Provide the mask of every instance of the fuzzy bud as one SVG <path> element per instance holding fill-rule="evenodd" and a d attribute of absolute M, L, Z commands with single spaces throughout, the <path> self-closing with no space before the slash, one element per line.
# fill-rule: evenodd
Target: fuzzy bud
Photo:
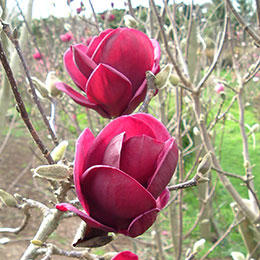
<path fill-rule="evenodd" d="M 17 201 L 12 195 L 5 191 L 1 189 L 0 190 L 0 198 L 3 203 L 7 206 L 12 207 L 16 207 L 18 203 L 17 202 Z"/>
<path fill-rule="evenodd" d="M 55 162 L 57 162 L 61 160 L 63 158 L 66 151 L 68 145 L 68 141 L 65 140 L 63 141 L 56 146 L 51 153 L 51 156 Z"/>
<path fill-rule="evenodd" d="M 69 177 L 70 173 L 70 171 L 68 167 L 63 165 L 59 165 L 55 164 L 56 165 L 44 165 L 40 166 L 35 169 L 32 169 L 33 174 L 34 173 L 33 177 L 38 177 L 50 180 L 54 180 L 58 181 L 65 180 Z"/>
<path fill-rule="evenodd" d="M 45 98 L 49 98 L 49 93 L 47 89 L 45 84 L 42 81 L 35 77 L 31 77 L 33 83 L 39 92 L 42 97 Z"/>
<path fill-rule="evenodd" d="M 205 175 L 210 171 L 212 164 L 211 153 L 207 153 L 203 158 L 199 165 L 197 169 L 197 172 L 203 174 L 201 175 Z"/>
<path fill-rule="evenodd" d="M 232 255 L 233 260 L 246 260 L 245 256 L 241 253 L 239 252 L 231 252 L 231 257 Z"/>
<path fill-rule="evenodd" d="M 40 246 L 39 247 L 43 245 L 43 242 L 40 240 L 32 240 L 30 241 L 31 243 L 32 244 L 36 246 Z"/>
<path fill-rule="evenodd" d="M 197 241 L 196 241 L 193 247 L 193 253 L 196 253 L 202 251 L 204 248 L 206 240 L 205 239 L 201 239 Z"/>
<path fill-rule="evenodd" d="M 134 18 L 133 16 L 129 15 L 125 15 L 124 18 L 124 20 L 126 27 L 131 28 L 136 28 L 138 27 L 138 23 L 137 22 Z"/>
<path fill-rule="evenodd" d="M 60 81 L 59 80 L 55 75 L 55 72 L 54 71 L 50 71 L 47 75 L 45 84 L 46 86 L 46 88 L 51 96 L 54 97 L 58 97 L 62 95 L 64 93 L 58 89 L 57 90 L 56 83 Z"/>
<path fill-rule="evenodd" d="M 180 81 L 179 77 L 175 74 L 171 74 L 169 78 L 169 81 L 173 86 L 177 86 L 180 82 Z"/>
<path fill-rule="evenodd" d="M 200 135 L 200 131 L 199 131 L 198 127 L 194 127 L 193 130 L 193 132 L 195 136 L 199 136 Z"/>
<path fill-rule="evenodd" d="M 162 88 L 168 81 L 172 68 L 173 67 L 169 64 L 167 64 L 157 75 L 156 73 L 155 79 L 155 83 L 158 89 Z"/>
<path fill-rule="evenodd" d="M 253 125 L 251 129 L 251 132 L 258 132 L 260 128 L 260 125 L 257 123 Z"/>

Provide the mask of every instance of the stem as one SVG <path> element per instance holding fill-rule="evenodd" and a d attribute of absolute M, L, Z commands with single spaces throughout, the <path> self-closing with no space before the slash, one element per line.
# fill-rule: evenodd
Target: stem
<path fill-rule="evenodd" d="M 41 140 L 38 135 L 30 120 L 21 96 L 18 90 L 17 84 L 12 72 L 12 71 L 8 62 L 4 51 L 2 45 L 1 40 L 0 42 L 0 59 L 5 71 L 11 86 L 14 95 L 19 109 L 19 111 L 23 120 L 33 139 L 44 156 L 47 160 L 49 164 L 54 164 L 54 162 L 50 154 L 50 153 Z"/>

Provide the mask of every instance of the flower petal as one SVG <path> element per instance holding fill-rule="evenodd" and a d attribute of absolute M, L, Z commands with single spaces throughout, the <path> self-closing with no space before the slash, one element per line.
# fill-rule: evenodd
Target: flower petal
<path fill-rule="evenodd" d="M 106 36 L 114 30 L 112 29 L 108 29 L 100 33 L 100 35 L 98 36 L 93 37 L 93 38 L 90 43 L 89 43 L 87 52 L 86 53 L 89 57 L 93 57 L 92 56 L 94 52 L 98 46 Z"/>
<path fill-rule="evenodd" d="M 75 213 L 76 214 L 84 221 L 90 226 L 94 228 L 100 229 L 107 232 L 116 232 L 116 230 L 112 228 L 102 224 L 97 221 L 89 216 L 89 215 L 79 210 L 75 207 L 67 203 L 61 203 L 56 205 L 56 209 L 57 209 L 61 211 L 70 211 Z"/>
<path fill-rule="evenodd" d="M 131 98 L 131 91 L 132 93 L 131 83 L 126 77 L 111 67 L 107 65 L 103 64 L 99 64 L 92 74 L 88 81 L 86 88 L 86 92 L 89 99 L 92 102 L 100 105 L 104 111 L 105 111 L 112 117 L 116 117 L 122 114 L 127 105 Z"/>
<path fill-rule="evenodd" d="M 73 54 L 70 47 L 65 53 L 63 59 L 65 67 L 68 73 L 74 82 L 80 89 L 84 91 L 87 80 L 85 76 L 81 73 L 74 62 L 73 55 Z M 80 49 L 84 52 L 86 52 L 87 48 L 88 47 L 82 44 L 77 44 L 79 45 L 73 45 Z"/>
<path fill-rule="evenodd" d="M 89 211 L 87 203 L 85 200 L 81 190 L 80 180 L 81 176 L 85 171 L 86 167 L 85 168 L 87 154 L 91 146 L 95 139 L 95 138 L 91 131 L 87 128 L 80 134 L 80 135 L 76 143 L 75 159 L 74 166 L 74 182 L 77 195 L 80 202 L 84 210 L 88 213 L 89 213 Z"/>
<path fill-rule="evenodd" d="M 126 28 L 117 28 L 108 35 L 100 44 L 94 53 L 92 58 L 97 64 L 104 63 L 109 65 L 119 71 L 127 77 L 131 82 L 133 87 L 132 92 L 134 94 L 142 83 L 145 78 L 145 72 L 152 69 L 154 62 L 154 49 L 152 43 L 148 37 L 142 32 L 134 29 Z"/>
<path fill-rule="evenodd" d="M 106 165 L 111 166 L 118 168 L 120 167 L 120 163 L 121 153 L 122 146 L 125 134 L 125 132 L 122 133 L 114 137 L 107 146 L 105 151 L 104 154 L 103 161 L 102 165 Z"/>
<path fill-rule="evenodd" d="M 153 209 L 150 209 L 152 210 L 148 211 L 134 219 L 130 225 L 127 231 L 127 234 L 125 235 L 132 237 L 136 237 L 142 234 L 155 222 L 157 215 L 157 214 L 159 211 L 159 209 L 155 209 L 157 208 Z"/>
<path fill-rule="evenodd" d="M 156 207 L 156 203 L 152 195 L 132 178 L 123 172 L 116 168 L 108 166 L 93 166 L 86 171 L 82 176 L 81 181 L 81 188 L 85 198 L 88 202 L 91 217 L 103 224 L 114 228 L 117 230 L 127 229 L 132 220 L 138 216 Z"/>
<path fill-rule="evenodd" d="M 96 110 L 100 115 L 106 118 L 110 118 L 110 117 L 106 112 L 102 110 L 102 108 L 98 105 L 89 101 L 86 97 L 81 94 L 68 85 L 62 82 L 56 82 L 55 84 L 57 88 L 65 93 L 69 96 L 77 103 L 80 105 Z"/>
<path fill-rule="evenodd" d="M 151 128 L 152 128 L 155 134 L 155 139 L 165 142 L 166 141 L 171 137 L 166 127 L 158 120 L 154 117 L 148 114 L 144 113 L 138 113 L 134 115 L 134 116 L 140 120 L 144 121 L 147 125 L 148 123 Z"/>
<path fill-rule="evenodd" d="M 138 260 L 138 256 L 135 254 L 129 251 L 124 251 L 119 253 L 110 260 Z"/>
<path fill-rule="evenodd" d="M 157 197 L 157 201 L 156 199 L 157 206 L 160 210 L 164 208 L 168 202 L 170 197 L 170 190 L 169 192 L 168 188 L 165 188 L 158 198 Z"/>
<path fill-rule="evenodd" d="M 93 71 L 97 66 L 97 64 L 92 60 L 91 60 L 89 56 L 78 47 L 80 46 L 73 46 L 71 47 L 74 55 L 74 60 L 77 67 L 82 74 L 88 79 L 89 77 Z"/>
<path fill-rule="evenodd" d="M 114 120 L 107 125 L 99 134 L 96 138 L 89 152 L 87 159 L 87 168 L 88 168 L 94 165 L 103 164 L 103 159 L 104 153 L 107 146 L 113 137 L 125 131 L 125 140 L 133 136 L 146 135 L 152 137 L 150 138 L 155 138 L 156 134 L 154 130 L 150 127 L 149 123 L 153 120 L 150 120 L 151 116 L 144 114 L 144 117 L 140 117 L 141 121 L 136 115 L 122 116 Z M 148 118 L 147 122 L 145 122 L 145 118 Z"/>
<path fill-rule="evenodd" d="M 140 136 L 135 136 L 128 139 L 123 145 L 121 154 L 120 169 L 132 177 L 145 187 L 148 185 L 148 181 L 153 175 L 156 169 L 156 163 L 158 156 L 164 147 L 164 143 L 156 140 L 144 135 Z"/>
<path fill-rule="evenodd" d="M 154 62 L 152 70 L 153 73 L 155 74 L 159 72 L 158 67 L 159 69 L 159 64 L 161 53 L 160 45 L 159 44 L 157 40 L 153 39 L 151 39 L 152 44 L 154 48 Z"/>
<path fill-rule="evenodd" d="M 177 145 L 174 139 L 175 138 L 170 138 L 165 144 L 165 146 L 163 150 L 159 156 L 157 162 L 157 168 L 147 188 L 149 192 L 153 195 L 155 199 L 160 195 L 167 185 L 172 177 L 173 174 L 177 165 L 178 157 L 178 150 Z"/>

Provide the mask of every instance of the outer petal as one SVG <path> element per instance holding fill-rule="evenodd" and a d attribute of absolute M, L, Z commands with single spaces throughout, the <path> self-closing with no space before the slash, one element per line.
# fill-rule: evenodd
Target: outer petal
<path fill-rule="evenodd" d="M 122 114 L 122 113 L 127 106 L 129 101 L 130 101 L 131 97 L 132 90 L 131 83 L 124 75 L 109 66 L 104 64 L 100 64 L 94 71 L 88 81 L 86 88 L 86 92 L 89 99 L 92 102 L 100 105 L 104 111 L 105 111 L 112 117 L 116 117 Z"/>
<path fill-rule="evenodd" d="M 109 65 L 119 71 L 127 77 L 132 83 L 133 89 L 133 95 L 137 90 L 142 83 L 145 78 L 145 72 L 152 69 L 154 61 L 154 49 L 150 40 L 144 33 L 134 29 L 124 28 L 118 28 L 109 34 L 100 44 L 94 53 L 92 59 L 97 63 L 104 63 Z"/>
<path fill-rule="evenodd" d="M 158 207 L 157 209 L 152 209 L 139 216 L 133 220 L 128 229 L 126 235 L 132 237 L 136 237 L 142 234 L 155 222 L 157 215 L 157 214 L 159 211 Z"/>
<path fill-rule="evenodd" d="M 63 59 L 65 67 L 68 73 L 77 86 L 82 90 L 84 91 L 87 80 L 85 76 L 81 73 L 74 62 L 73 55 L 71 49 L 68 49 L 65 53 Z M 74 45 L 76 46 L 82 50 L 84 52 L 86 52 L 88 47 L 82 44 L 77 44 L 79 45 Z"/>
<path fill-rule="evenodd" d="M 178 149 L 175 141 L 174 138 L 170 138 L 165 144 L 165 146 L 162 152 L 159 156 L 157 162 L 157 168 L 147 188 L 149 192 L 153 195 L 155 199 L 160 195 L 165 188 L 166 186 L 169 182 L 174 172 L 177 165 L 178 157 Z"/>
<path fill-rule="evenodd" d="M 56 83 L 55 83 L 57 88 L 65 93 L 69 96 L 77 103 L 81 105 L 95 110 L 102 116 L 107 118 L 111 118 L 110 117 L 106 112 L 102 110 L 102 108 L 98 105 L 89 101 L 86 97 L 82 95 L 78 92 L 76 91 L 68 85 L 62 82 L 58 82 Z"/>
<path fill-rule="evenodd" d="M 154 172 L 156 169 L 156 163 L 158 156 L 164 147 L 164 143 L 151 138 L 147 136 L 141 135 L 143 136 L 135 136 L 128 139 L 123 145 L 121 154 L 121 158 L 120 169 L 132 177 L 145 187 L 148 185 L 148 180 L 152 177 Z"/>
<path fill-rule="evenodd" d="M 74 56 L 74 60 L 77 67 L 82 74 L 87 78 L 89 78 L 89 77 L 93 71 L 97 66 L 97 65 L 94 61 L 90 59 L 90 57 L 86 54 L 77 46 L 73 47 L 73 45 L 71 48 L 73 52 Z"/>
<path fill-rule="evenodd" d="M 154 117 L 148 114 L 144 113 L 138 113 L 134 115 L 137 118 L 143 121 L 151 127 L 154 131 L 156 135 L 155 138 L 158 140 L 166 142 L 170 137 L 171 139 L 171 137 L 166 127 L 158 120 Z"/>
<path fill-rule="evenodd" d="M 146 94 L 147 88 L 146 80 L 144 80 L 140 87 L 139 87 L 130 101 L 128 107 L 126 109 L 123 113 L 124 114 L 131 114 L 144 99 Z"/>
<path fill-rule="evenodd" d="M 138 260 L 138 256 L 133 253 L 129 251 L 125 251 L 121 252 L 112 258 L 111 260 Z"/>
<path fill-rule="evenodd" d="M 125 132 L 122 133 L 114 137 L 107 146 L 105 151 L 104 154 L 103 161 L 102 165 L 106 165 L 111 166 L 118 168 L 120 168 L 120 164 L 121 152 L 123 141 L 125 137 Z"/>
<path fill-rule="evenodd" d="M 151 194 L 132 178 L 123 172 L 116 168 L 107 166 L 93 166 L 86 171 L 82 176 L 81 181 L 81 188 L 84 195 L 88 202 L 91 217 L 103 224 L 115 228 L 117 231 L 127 229 L 132 220 L 138 216 L 156 207 L 156 202 Z"/>
<path fill-rule="evenodd" d="M 125 131 L 125 140 L 133 136 L 146 135 L 155 138 L 157 129 L 153 130 L 149 124 L 152 120 L 145 122 L 145 120 L 140 119 L 135 115 L 126 116 L 122 116 L 114 120 L 105 127 L 100 133 L 95 140 L 91 148 L 87 157 L 87 168 L 88 168 L 94 165 L 102 164 L 103 160 L 104 152 L 107 146 L 110 142 L 113 137 Z M 146 116 L 143 117 L 146 118 Z"/>
<path fill-rule="evenodd" d="M 97 221 L 89 216 L 89 215 L 79 210 L 75 207 L 67 203 L 61 203 L 56 205 L 56 209 L 60 210 L 61 211 L 70 211 L 75 213 L 76 214 L 84 221 L 90 226 L 94 228 L 100 229 L 106 232 L 116 232 L 116 230 L 112 228 L 102 224 Z"/>
<path fill-rule="evenodd" d="M 159 72 L 159 64 L 161 53 L 161 51 L 160 46 L 157 40 L 153 39 L 151 39 L 152 44 L 154 48 L 154 62 L 152 70 L 153 73 L 155 74 Z"/>
<path fill-rule="evenodd" d="M 93 38 L 90 43 L 89 43 L 87 52 L 85 53 L 90 57 L 91 57 L 98 46 L 102 41 L 105 37 L 113 31 L 115 30 L 112 29 L 108 29 L 100 33 L 100 35 L 98 36 L 93 37 Z"/>
<path fill-rule="evenodd" d="M 168 188 L 165 188 L 163 192 L 160 195 L 156 201 L 157 205 L 157 206 L 160 210 L 164 208 L 168 202 L 170 197 L 170 190 L 169 192 Z"/>
<path fill-rule="evenodd" d="M 95 139 L 95 138 L 91 131 L 87 128 L 81 133 L 76 143 L 75 159 L 74 164 L 74 182 L 77 195 L 82 206 L 87 213 L 89 213 L 87 202 L 86 202 L 81 190 L 80 179 L 82 175 L 85 171 L 86 167 L 85 168 L 87 154 L 91 146 Z"/>

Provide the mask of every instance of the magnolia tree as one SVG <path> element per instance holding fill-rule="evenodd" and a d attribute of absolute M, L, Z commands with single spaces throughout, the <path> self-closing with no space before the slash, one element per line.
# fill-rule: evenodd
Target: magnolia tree
<path fill-rule="evenodd" d="M 245 22 L 249 15 L 245 2 L 239 2 L 240 9 L 236 10 L 229 0 L 197 6 L 193 4 L 171 4 L 166 1 L 160 7 L 150 0 L 148 9 L 141 6 L 135 9 L 128 0 L 125 10 L 117 10 L 112 2 L 111 9 L 101 14 L 97 14 L 91 2 L 92 16 L 87 18 L 84 13 L 85 7 L 82 1 L 69 20 L 58 23 L 59 19 L 36 20 L 32 28 L 27 24 L 32 39 L 27 50 L 21 51 L 18 33 L 5 20 L 1 21 L 3 35 L 7 36 L 19 58 L 26 78 L 26 85 L 12 69 L 3 46 L 0 41 L 0 58 L 3 70 L 10 84 L 19 114 L 45 161 L 32 168 L 33 178 L 42 178 L 52 203 L 42 202 L 41 198 L 33 199 L 7 192 L 5 187 L 0 188 L 0 197 L 4 206 L 23 213 L 24 218 L 20 226 L 15 228 L 0 227 L 2 245 L 14 242 L 7 235 L 25 230 L 32 221 L 31 213 L 35 207 L 41 211 L 42 220 L 35 235 L 30 238 L 30 243 L 21 255 L 21 260 L 38 259 L 52 259 L 56 255 L 82 259 L 112 259 L 116 260 L 139 259 L 205 259 L 218 250 L 224 240 L 232 239 L 232 232 L 239 230 L 238 247 L 231 245 L 226 252 L 221 252 L 223 257 L 230 256 L 234 259 L 260 259 L 259 201 L 254 184 L 255 163 L 250 156 L 255 153 L 258 124 L 246 121 L 247 108 L 253 115 L 253 110 L 248 104 L 254 104 L 257 111 L 257 83 L 260 65 L 258 51 L 260 40 L 258 33 L 260 6 L 256 0 L 255 13 L 250 9 L 250 25 Z M 64 219 L 71 221 L 75 218 L 82 219 L 78 230 L 69 230 L 76 234 L 71 248 L 63 249 L 49 239 Z M 224 133 L 229 131 L 231 125 L 240 130 L 235 144 L 224 140 Z M 41 135 L 34 122 L 42 121 L 48 132 L 48 136 Z M 225 212 L 230 218 L 220 218 L 221 203 L 226 203 Z M 234 153 L 240 159 L 228 164 L 226 159 Z M 31 105 L 33 99 L 38 112 L 29 114 L 28 109 Z M 120 247 L 120 238 L 127 238 L 124 247 Z M 26 95 L 23 86 L 28 87 L 30 96 Z M 96 248 L 101 247 L 104 252 L 100 254 Z M 242 194 L 240 184 L 245 185 Z M 4 150 L 5 140 L 0 151 Z"/>

